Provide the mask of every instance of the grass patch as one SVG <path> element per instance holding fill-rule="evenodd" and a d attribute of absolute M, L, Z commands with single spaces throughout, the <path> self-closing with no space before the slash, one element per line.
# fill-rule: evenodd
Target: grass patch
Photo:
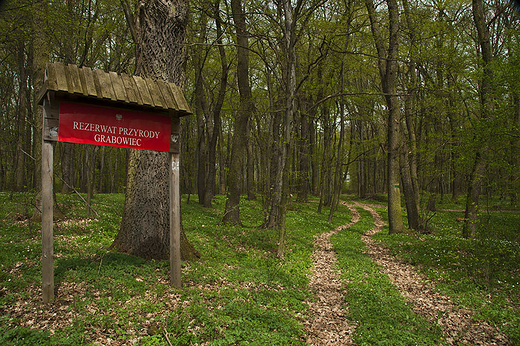
<path fill-rule="evenodd" d="M 455 220 L 461 216 L 461 212 L 437 211 L 430 221 L 431 234 L 423 235 L 395 235 L 389 236 L 387 232 L 382 232 L 374 237 L 386 244 L 394 254 L 416 267 L 431 280 L 437 283 L 437 287 L 457 304 L 475 310 L 477 320 L 485 320 L 496 326 L 506 335 L 514 345 L 520 344 L 520 270 L 518 266 L 520 262 L 520 215 L 513 213 L 484 213 L 480 215 L 479 233 L 476 239 L 462 239 L 462 225 Z M 454 209 L 463 209 L 461 204 L 450 206 Z"/>
<path fill-rule="evenodd" d="M 85 205 L 76 195 L 57 195 L 58 203 L 68 218 L 55 224 L 54 235 L 56 301 L 48 306 L 41 303 L 41 237 L 38 223 L 29 225 L 26 219 L 33 195 L 0 193 L 0 240 L 6 245 L 0 255 L 0 345 L 78 345 L 105 344 L 110 339 L 125 344 L 154 345 L 168 345 L 167 338 L 174 345 L 196 344 L 227 345 L 231 344 L 252 345 L 304 345 L 306 340 L 301 322 L 307 319 L 307 306 L 303 302 L 311 297 L 308 285 L 314 236 L 349 221 L 350 216 L 347 208 L 341 206 L 332 223 L 327 222 L 328 208 L 318 215 L 316 203 L 293 204 L 287 216 L 287 250 L 284 260 L 275 258 L 277 231 L 258 229 L 262 221 L 261 201 L 241 200 L 241 216 L 245 227 L 229 227 L 220 224 L 225 204 L 224 196 L 216 196 L 213 209 L 205 209 L 193 200 L 189 203 L 183 198 L 183 226 L 188 237 L 202 255 L 202 260 L 183 264 L 183 290 L 177 290 L 168 286 L 169 264 L 165 261 L 146 261 L 133 256 L 107 251 L 119 228 L 124 196 L 119 194 L 94 195 L 93 206 L 101 217 L 85 219 Z"/>
<path fill-rule="evenodd" d="M 196 344 L 225 345 L 304 345 L 306 337 L 301 322 L 310 318 L 305 300 L 312 298 L 308 286 L 315 235 L 351 221 L 347 207 L 341 206 L 331 223 L 327 222 L 328 207 L 320 214 L 316 212 L 317 203 L 292 204 L 287 215 L 287 250 L 284 260 L 275 259 L 277 231 L 258 229 L 263 219 L 260 201 L 241 200 L 242 228 L 220 225 L 225 203 L 224 196 L 217 196 L 213 202 L 214 208 L 207 210 L 193 200 L 189 203 L 182 199 L 183 225 L 188 237 L 203 256 L 201 260 L 182 264 L 184 289 L 178 290 L 168 287 L 169 263 L 164 261 L 145 261 L 137 257 L 107 251 L 119 228 L 124 196 L 120 194 L 94 195 L 93 205 L 101 217 L 85 219 L 85 205 L 76 195 L 57 195 L 59 205 L 68 217 L 55 225 L 55 278 L 57 290 L 56 301 L 50 305 L 41 304 L 41 238 L 39 224 L 27 222 L 26 217 L 32 209 L 33 194 L 0 193 L 0 240 L 4 245 L 0 254 L 0 345 L 91 345 L 97 342 L 104 344 L 109 338 L 120 343 L 146 345 L 168 345 L 167 338 L 173 345 Z M 419 268 L 459 305 L 475 309 L 478 313 L 476 317 L 496 324 L 508 335 L 513 344 L 520 344 L 520 287 L 518 214 L 485 213 L 482 217 L 481 232 L 477 240 L 465 240 L 460 237 L 461 225 L 455 221 L 461 213 L 438 211 L 429 222 L 434 233 L 427 235 L 389 235 L 387 226 L 375 237 L 386 244 L 396 254 Z M 349 318 L 357 325 L 356 344 L 361 345 L 442 345 L 440 330 L 415 314 L 387 278 L 379 273 L 379 269 L 365 254 L 361 234 L 373 226 L 369 212 L 360 209 L 363 218 L 359 223 L 332 237 L 344 279 L 349 282 L 346 299 L 349 307 Z M 387 220 L 386 209 L 376 209 Z"/>
<path fill-rule="evenodd" d="M 437 326 L 433 326 L 424 318 L 414 313 L 411 308 L 392 283 L 388 277 L 379 272 L 380 268 L 365 254 L 366 248 L 361 238 L 362 234 L 373 227 L 373 220 L 369 212 L 359 208 L 361 215 L 361 221 L 332 237 L 332 242 L 337 253 L 339 267 L 342 272 L 342 279 L 348 282 L 345 299 L 348 304 L 349 313 L 348 317 L 356 327 L 354 339 L 357 345 L 437 345 L 442 344 L 442 332 Z"/>

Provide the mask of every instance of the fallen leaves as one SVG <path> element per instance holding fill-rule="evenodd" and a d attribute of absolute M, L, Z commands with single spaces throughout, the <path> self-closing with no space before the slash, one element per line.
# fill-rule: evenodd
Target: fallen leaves
<path fill-rule="evenodd" d="M 353 216 L 351 223 L 339 227 L 329 232 L 319 235 L 315 240 L 315 248 L 313 254 L 313 265 L 310 283 L 310 287 L 315 296 L 315 300 L 306 302 L 308 303 L 312 319 L 304 322 L 305 328 L 308 335 L 307 343 L 314 345 L 350 345 L 353 343 L 352 336 L 355 330 L 355 326 L 349 323 L 345 315 L 344 296 L 344 291 L 347 285 L 340 278 L 341 273 L 335 269 L 337 260 L 330 238 L 335 234 L 359 221 L 360 215 L 355 209 L 349 207 Z"/>
<path fill-rule="evenodd" d="M 382 267 L 381 271 L 388 276 L 404 297 L 412 304 L 414 312 L 424 316 L 432 322 L 441 326 L 446 337 L 445 341 L 452 345 L 464 344 L 473 345 L 504 345 L 508 344 L 507 338 L 499 333 L 497 329 L 486 322 L 476 321 L 473 317 L 476 312 L 458 307 L 446 296 L 441 295 L 431 283 L 412 266 L 391 255 L 388 249 L 370 237 L 380 231 L 384 224 L 381 217 L 374 209 L 367 205 L 359 203 L 353 203 L 372 213 L 374 220 L 375 226 L 362 237 L 368 249 L 367 254 Z"/>

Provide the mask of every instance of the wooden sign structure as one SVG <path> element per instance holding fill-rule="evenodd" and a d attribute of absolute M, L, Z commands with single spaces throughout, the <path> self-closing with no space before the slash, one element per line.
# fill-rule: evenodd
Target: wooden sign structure
<path fill-rule="evenodd" d="M 53 220 L 53 148 L 57 141 L 121 147 L 169 152 L 170 190 L 170 285 L 181 288 L 180 221 L 179 158 L 180 152 L 179 133 L 180 117 L 192 114 L 181 89 L 174 84 L 162 81 L 91 69 L 87 67 L 79 68 L 75 65 L 58 63 L 48 63 L 46 67 L 44 85 L 38 97 L 38 103 L 43 105 L 42 152 L 42 286 L 43 302 L 54 300 Z"/>

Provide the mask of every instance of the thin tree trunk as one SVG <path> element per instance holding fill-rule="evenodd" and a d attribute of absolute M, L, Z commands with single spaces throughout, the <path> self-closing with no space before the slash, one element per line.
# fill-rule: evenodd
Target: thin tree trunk
<path fill-rule="evenodd" d="M 295 97 L 296 93 L 296 53 L 295 49 L 296 39 L 296 17 L 290 0 L 283 1 L 283 7 L 285 27 L 285 33 L 286 65 L 286 93 L 285 108 L 283 126 L 283 133 L 279 163 L 276 174 L 274 193 L 268 225 L 279 230 L 278 240 L 277 257 L 282 258 L 284 257 L 286 242 L 286 234 L 285 223 L 288 199 L 289 170 L 286 169 L 291 148 L 291 141 L 292 123 L 296 109 Z"/>
<path fill-rule="evenodd" d="M 469 186 L 467 195 L 463 230 L 463 236 L 466 238 L 474 238 L 477 234 L 477 227 L 479 204 L 479 198 L 481 190 L 482 182 L 486 167 L 486 163 L 482 156 L 481 151 L 477 152 L 473 168 L 470 177 Z"/>
<path fill-rule="evenodd" d="M 518 198 L 518 194 L 520 190 L 518 187 L 518 177 L 516 173 L 512 170 L 508 177 L 509 183 L 509 192 L 510 204 L 512 207 L 515 206 Z M 510 141 L 510 145 L 511 149 L 509 157 L 509 162 L 512 167 L 520 167 L 520 156 L 517 154 L 520 150 L 520 139 L 511 137 Z M 520 94 L 516 92 L 513 98 L 514 112 L 513 122 L 512 125 L 520 129 Z"/>
<path fill-rule="evenodd" d="M 375 17 L 375 8 L 372 0 L 365 0 L 370 19 L 371 27 L 379 57 L 378 65 L 382 83 L 382 87 L 385 97 L 388 109 L 387 136 L 388 143 L 387 166 L 388 220 L 389 218 L 389 233 L 399 233 L 404 231 L 404 226 L 402 218 L 399 179 L 399 158 L 400 136 L 399 131 L 400 111 L 396 88 L 397 78 L 397 60 L 398 46 L 399 12 L 398 6 L 396 0 L 387 0 L 389 16 L 389 38 L 388 51 L 384 45 L 383 40 L 378 23 Z"/>
<path fill-rule="evenodd" d="M 99 179 L 98 192 L 101 193 L 105 192 L 103 188 L 104 186 L 104 179 L 105 151 L 105 146 L 102 146 L 100 150 L 101 150 L 100 165 L 99 174 L 98 181 Z"/>
<path fill-rule="evenodd" d="M 17 134 L 16 145 L 14 177 L 14 191 L 24 191 L 25 169 L 25 159 L 23 151 L 24 143 L 24 124 L 26 120 L 27 105 L 26 103 L 27 73 L 25 66 L 25 53 L 26 49 L 24 41 L 20 39 L 19 46 L 18 59 L 19 71 L 18 78 L 20 79 L 19 88 L 17 110 L 17 119 L 16 132 Z"/>
<path fill-rule="evenodd" d="M 195 110 L 197 121 L 197 191 L 199 204 L 204 204 L 206 192 L 207 152 L 207 147 L 208 133 L 206 123 L 210 113 L 207 98 L 206 91 L 204 87 L 204 78 L 203 69 L 204 69 L 207 52 L 204 48 L 206 43 L 207 17 L 202 10 L 199 19 L 199 34 L 198 45 L 195 46 L 193 57 L 195 67 Z"/>
<path fill-rule="evenodd" d="M 310 172 L 310 193 L 314 195 L 318 195 L 318 183 L 319 175 L 317 151 L 316 135 L 315 128 L 316 124 L 315 123 L 315 112 L 312 112 L 309 118 L 309 150 Z"/>
<path fill-rule="evenodd" d="M 348 165 L 347 165 L 344 177 L 342 172 L 343 164 L 343 146 L 345 134 L 345 101 L 343 97 L 339 100 L 340 116 L 340 133 L 339 140 L 337 144 L 337 154 L 335 172 L 334 183 L 333 198 L 330 210 L 328 221 L 332 222 L 333 215 L 338 206 L 343 185 L 348 169 Z M 345 90 L 345 81 L 346 59 L 346 55 L 343 55 L 341 64 L 339 89 L 342 94 Z M 352 19 L 352 14 L 350 6 L 350 3 L 346 3 L 348 16 L 347 24 L 346 26 L 347 32 L 350 32 Z M 350 44 L 350 35 L 348 35 L 345 40 L 344 50 L 348 52 Z"/>
<path fill-rule="evenodd" d="M 344 130 L 344 105 L 343 100 L 341 100 L 340 109 L 340 133 L 339 140 L 337 144 L 337 153 L 335 169 L 334 178 L 333 192 L 332 197 L 332 201 L 329 214 L 328 221 L 332 223 L 333 215 L 338 206 L 343 183 L 342 162 L 343 152 Z"/>
<path fill-rule="evenodd" d="M 226 176 L 225 172 L 226 162 L 227 153 L 225 153 L 223 147 L 223 143 L 224 137 L 222 131 L 222 125 L 219 130 L 219 138 L 222 139 L 218 142 L 219 162 L 219 193 L 221 194 L 225 194 L 226 190 Z M 229 147 L 229 143 L 228 141 L 228 145 Z"/>
<path fill-rule="evenodd" d="M 237 74 L 240 97 L 240 106 L 235 120 L 232 144 L 232 149 L 231 159 L 228 176 L 228 191 L 225 211 L 223 222 L 227 224 L 241 224 L 239 206 L 242 181 L 242 170 L 247 158 L 245 158 L 247 146 L 248 134 L 248 125 L 253 109 L 251 89 L 249 82 L 249 52 L 248 35 L 246 25 L 246 18 L 241 0 L 232 0 L 231 3 L 233 17 L 236 28 L 236 34 L 238 49 Z"/>
<path fill-rule="evenodd" d="M 323 137 L 323 150 L 320 179 L 320 201 L 318 207 L 318 212 L 321 213 L 323 206 L 329 206 L 331 193 L 330 184 L 332 176 L 332 172 L 333 150 L 330 149 L 333 135 L 332 122 L 330 119 L 330 113 L 327 107 L 323 105 L 322 109 Z"/>
<path fill-rule="evenodd" d="M 300 134 L 298 142 L 299 155 L 298 176 L 298 187 L 297 198 L 299 202 L 307 202 L 308 198 L 309 188 L 309 139 L 310 135 L 309 130 L 309 122 L 307 114 L 300 114 Z"/>
<path fill-rule="evenodd" d="M 489 32 L 485 20 L 483 4 L 483 0 L 472 0 L 472 6 L 473 16 L 478 34 L 478 40 L 482 56 L 483 69 L 484 73 L 480 84 L 481 102 L 481 119 L 489 118 L 492 108 L 491 84 L 493 77 L 491 66 L 493 55 Z M 463 227 L 463 236 L 467 238 L 476 236 L 477 232 L 477 226 L 479 199 L 483 180 L 487 164 L 487 154 L 488 148 L 487 141 L 477 138 L 479 145 L 475 156 L 475 160 L 470 178 L 469 186 L 466 200 L 465 219 Z"/>
<path fill-rule="evenodd" d="M 246 170 L 247 182 L 247 200 L 256 200 L 255 189 L 255 174 L 254 164 L 255 160 L 254 151 L 251 138 L 249 138 L 247 142 L 247 166 Z M 248 129 L 249 136 L 251 136 L 251 129 Z"/>
<path fill-rule="evenodd" d="M 361 198 L 365 198 L 367 195 L 367 187 L 369 180 L 370 173 L 366 155 L 364 154 L 360 158 L 357 165 L 358 169 L 358 194 Z M 358 131 L 359 135 L 359 142 L 361 147 L 361 151 L 363 154 L 366 151 L 365 144 L 365 139 L 364 135 L 365 133 L 363 120 L 358 120 L 354 122 L 357 126 L 356 127 Z"/>
<path fill-rule="evenodd" d="M 221 122 L 220 115 L 222 107 L 224 103 L 227 86 L 229 68 L 224 47 L 222 43 L 222 34 L 221 21 L 219 12 L 218 1 L 217 3 L 215 13 L 215 17 L 217 32 L 217 40 L 221 62 L 221 74 L 219 90 L 217 101 L 212 112 L 213 124 L 211 135 L 208 142 L 208 161 L 207 166 L 206 189 L 204 199 L 204 207 L 211 207 L 212 200 L 215 194 L 216 182 L 216 166 L 217 142 L 221 132 Z"/>
<path fill-rule="evenodd" d="M 206 166 L 207 162 L 206 139 L 205 119 L 203 112 L 197 107 L 196 113 L 197 119 L 197 185 L 197 192 L 199 204 L 204 204 L 205 197 L 206 191 Z M 203 93 L 199 90 L 195 91 L 199 95 Z"/>
<path fill-rule="evenodd" d="M 339 140 L 337 144 L 337 153 L 335 170 L 334 183 L 333 198 L 328 219 L 329 222 L 332 222 L 333 215 L 339 204 L 340 195 L 342 190 L 343 181 L 342 176 L 343 145 L 345 133 L 345 103 L 342 97 L 339 102 L 340 110 L 340 135 Z M 340 90 L 342 93 L 345 89 L 344 81 L 345 77 L 345 56 L 343 56 L 341 67 L 340 76 Z M 345 50 L 348 50 L 349 42 L 349 38 L 348 36 L 345 45 Z M 348 27 L 350 27 L 350 23 L 349 21 Z"/>
<path fill-rule="evenodd" d="M 86 165 L 87 183 L 87 207 L 86 218 L 90 218 L 92 210 L 91 209 L 93 193 L 94 179 L 93 180 L 94 174 L 94 170 L 96 151 L 95 147 L 91 146 L 85 146 L 86 153 L 86 157 L 85 161 Z"/>

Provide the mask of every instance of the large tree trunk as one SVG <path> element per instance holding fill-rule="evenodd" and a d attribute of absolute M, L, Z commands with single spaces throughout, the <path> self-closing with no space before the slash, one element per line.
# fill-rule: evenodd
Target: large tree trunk
<path fill-rule="evenodd" d="M 229 224 L 240 224 L 239 206 L 243 175 L 243 168 L 246 161 L 246 152 L 248 136 L 248 124 L 253 108 L 251 92 L 251 88 L 249 82 L 249 54 L 248 35 L 246 25 L 246 17 L 242 5 L 241 0 L 231 0 L 232 13 L 236 28 L 236 36 L 238 48 L 237 75 L 240 98 L 240 106 L 235 119 L 231 153 L 231 159 L 228 176 L 228 191 L 225 211 L 223 222 Z"/>
<path fill-rule="evenodd" d="M 401 131 L 403 136 L 402 141 L 400 164 L 401 170 L 401 175 L 405 197 L 405 201 L 407 210 L 408 227 L 413 230 L 419 230 L 424 226 L 420 216 L 419 184 L 418 183 L 417 171 L 416 152 L 417 154 L 415 131 L 412 121 L 412 116 L 411 112 L 413 99 L 413 90 L 416 86 L 415 69 L 415 65 L 412 61 L 410 64 L 410 86 L 408 90 L 409 95 L 405 98 L 405 115 L 407 131 L 406 132 L 404 126 L 401 122 Z"/>
<path fill-rule="evenodd" d="M 404 231 L 404 226 L 402 218 L 400 189 L 399 186 L 399 160 L 400 138 L 400 109 L 396 88 L 398 68 L 397 63 L 399 19 L 398 16 L 399 10 L 396 0 L 387 0 L 390 24 L 389 23 L 390 36 L 388 52 L 388 60 L 386 64 L 386 76 L 383 90 L 386 94 L 387 104 L 389 109 L 388 128 L 388 201 L 389 233 L 398 233 Z"/>
<path fill-rule="evenodd" d="M 419 203 L 418 198 L 416 198 L 415 192 L 410 165 L 409 150 L 405 139 L 403 138 L 402 142 L 402 146 L 400 152 L 400 169 L 407 212 L 408 223 L 408 227 L 413 230 L 419 230 L 421 226 L 419 211 Z M 404 130 L 401 123 L 401 130 L 404 136 Z"/>
<path fill-rule="evenodd" d="M 130 155 L 124 206 L 120 231 L 114 241 L 113 246 L 120 251 L 146 258 L 169 259 L 169 234 L 170 230 L 169 213 L 169 162 L 167 153 L 139 150 L 133 150 Z M 183 69 L 184 61 L 183 46 L 188 15 L 188 3 L 184 0 L 165 1 L 161 0 L 139 1 L 137 26 L 132 27 L 137 45 L 137 74 L 143 77 L 159 78 L 182 86 L 184 73 Z M 184 232 L 181 232 L 181 258 L 186 260 L 200 256 L 188 242 Z M 130 26 L 135 25 L 132 16 L 128 16 Z"/>

